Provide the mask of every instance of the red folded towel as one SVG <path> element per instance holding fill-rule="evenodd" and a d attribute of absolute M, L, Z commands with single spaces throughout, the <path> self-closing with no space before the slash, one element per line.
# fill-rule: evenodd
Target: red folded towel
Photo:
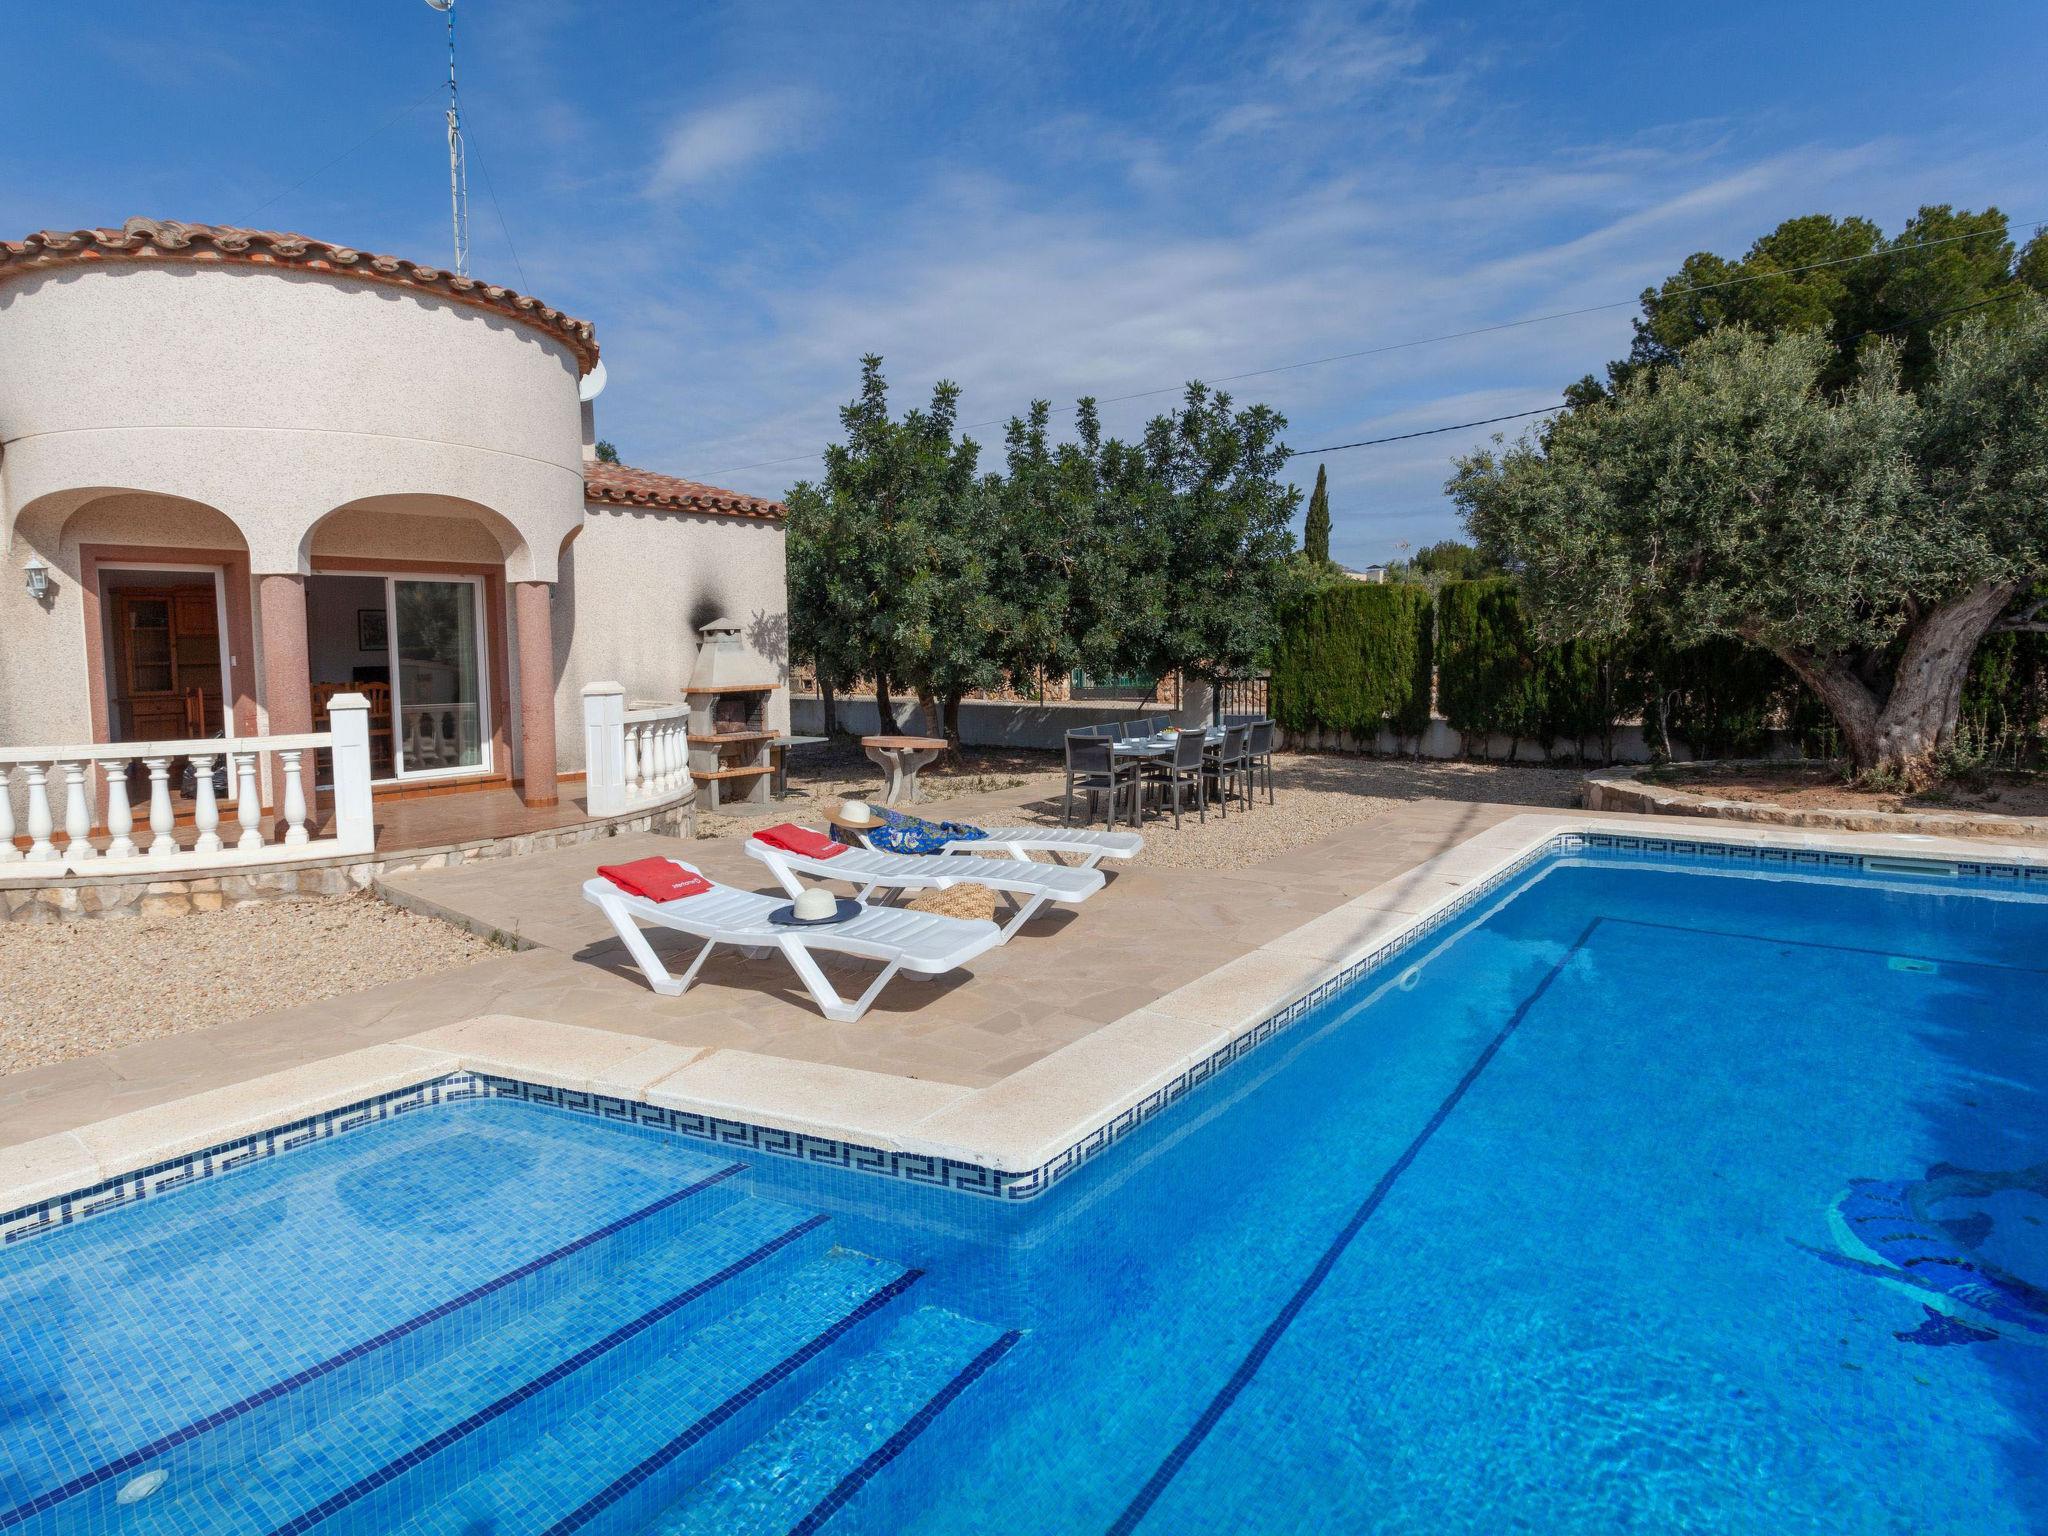
<path fill-rule="evenodd" d="M 599 867 L 598 873 L 624 891 L 658 903 L 663 903 L 712 890 L 711 881 L 671 860 L 659 857 L 648 857 L 620 865 Z"/>
<path fill-rule="evenodd" d="M 829 859 L 847 851 L 848 845 L 833 840 L 827 835 L 805 829 L 790 823 L 784 823 L 754 832 L 753 836 L 771 846 L 807 857 Z"/>

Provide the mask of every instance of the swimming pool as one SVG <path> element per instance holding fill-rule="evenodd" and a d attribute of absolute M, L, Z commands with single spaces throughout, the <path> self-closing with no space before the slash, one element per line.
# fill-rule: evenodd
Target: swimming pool
<path fill-rule="evenodd" d="M 2013 1533 L 2048 1529 L 2048 907 L 2038 882 L 1776 866 L 1621 846 L 1545 856 L 1031 1201 L 1014 1204 L 765 1156 L 450 1085 L 415 1110 L 23 1243 L 0 1254 L 0 1532 L 713 1532 L 1672 1531 Z"/>

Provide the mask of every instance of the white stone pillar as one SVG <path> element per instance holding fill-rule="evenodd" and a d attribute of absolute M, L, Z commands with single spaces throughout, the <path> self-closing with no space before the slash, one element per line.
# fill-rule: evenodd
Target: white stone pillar
<path fill-rule="evenodd" d="M 0 863 L 17 861 L 21 858 L 20 852 L 14 845 L 16 829 L 15 818 L 11 797 L 12 769 L 0 764 Z"/>
<path fill-rule="evenodd" d="M 67 836 L 66 861 L 74 864 L 95 858 L 97 853 L 90 840 L 91 823 L 90 802 L 86 787 L 89 762 L 80 761 L 63 764 L 66 779 L 66 806 L 64 826 Z"/>
<path fill-rule="evenodd" d="M 150 778 L 150 801 L 149 822 L 153 836 L 147 852 L 152 857 L 169 857 L 180 852 L 174 836 L 175 822 L 168 782 L 170 758 L 159 757 L 143 759 Z"/>
<path fill-rule="evenodd" d="M 32 842 L 27 855 L 28 860 L 36 862 L 56 861 L 58 853 L 51 839 L 54 826 L 47 788 L 47 771 L 42 764 L 32 763 L 23 766 L 27 781 L 27 830 Z"/>
<path fill-rule="evenodd" d="M 239 851 L 250 852 L 259 850 L 265 845 L 262 830 L 263 815 L 258 780 L 257 753 L 250 752 L 229 757 L 230 775 L 235 781 L 239 825 L 242 830 L 236 845 Z"/>
<path fill-rule="evenodd" d="M 196 854 L 218 854 L 224 845 L 218 835 L 219 807 L 213 783 L 213 768 L 216 754 L 192 755 L 189 759 L 195 775 L 195 802 L 194 821 L 197 832 L 192 851 Z"/>
<path fill-rule="evenodd" d="M 301 764 L 302 752 L 298 750 L 282 750 L 276 754 L 281 762 L 284 778 L 283 813 L 286 825 L 285 844 L 289 846 L 305 845 L 310 839 L 306 825 L 307 805 L 303 784 Z"/>
<path fill-rule="evenodd" d="M 360 693 L 337 694 L 328 702 L 332 736 L 334 819 L 334 835 L 343 853 L 369 853 L 375 848 L 375 836 L 369 739 L 369 700 Z"/>
<path fill-rule="evenodd" d="M 616 815 L 624 810 L 627 778 L 627 739 L 623 721 L 625 689 L 615 680 L 589 683 L 581 691 L 583 704 L 587 811 L 592 816 Z"/>
<path fill-rule="evenodd" d="M 134 858 L 138 852 L 132 837 L 134 822 L 129 796 L 127 777 L 129 760 L 112 760 L 102 764 L 107 786 L 107 811 L 106 824 L 111 838 L 105 855 L 110 858 Z"/>

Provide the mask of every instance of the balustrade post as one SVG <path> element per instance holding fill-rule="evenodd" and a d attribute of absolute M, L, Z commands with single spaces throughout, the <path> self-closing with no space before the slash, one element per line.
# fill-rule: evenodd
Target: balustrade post
<path fill-rule="evenodd" d="M 174 836 L 175 822 L 168 782 L 170 759 L 165 757 L 143 759 L 150 778 L 149 823 L 153 836 L 147 852 L 151 858 L 171 857 L 180 852 Z"/>
<path fill-rule="evenodd" d="M 21 855 L 14 843 L 16 828 L 11 792 L 12 769 L 0 764 L 0 863 L 18 861 Z"/>
<path fill-rule="evenodd" d="M 347 693 L 335 695 L 328 704 L 332 735 L 334 835 L 343 853 L 369 853 L 375 848 L 375 829 L 371 783 L 372 772 L 369 743 L 369 700 L 360 693 Z M 289 791 L 300 781 L 287 765 L 288 782 L 286 812 L 288 823 L 292 816 Z M 302 799 L 299 815 L 302 821 L 305 813 Z M 295 841 L 288 831 L 287 843 Z"/>
<path fill-rule="evenodd" d="M 624 728 L 624 771 L 623 778 L 625 797 L 628 801 L 639 798 L 642 790 L 643 766 L 643 728 L 635 723 Z"/>
<path fill-rule="evenodd" d="M 627 746 L 623 718 L 624 686 L 614 681 L 591 682 L 581 690 L 584 714 L 584 744 L 586 807 L 591 816 L 612 816 L 624 808 Z"/>
<path fill-rule="evenodd" d="M 107 781 L 107 806 L 106 825 L 111 838 L 105 854 L 110 858 L 134 858 L 138 851 L 132 837 L 134 823 L 127 780 L 129 759 L 109 760 L 101 765 Z"/>
<path fill-rule="evenodd" d="M 66 777 L 66 806 L 64 828 L 67 836 L 66 861 L 74 864 L 95 858 L 97 853 L 90 840 L 91 823 L 90 800 L 86 788 L 86 779 L 90 764 L 85 761 L 63 764 Z"/>
<path fill-rule="evenodd" d="M 217 854 L 224 846 L 217 832 L 219 824 L 219 807 L 213 783 L 213 768 L 216 754 L 192 755 L 189 760 L 195 774 L 195 802 L 194 821 L 197 833 L 192 850 L 195 854 Z"/>
<path fill-rule="evenodd" d="M 289 846 L 305 845 L 310 839 L 306 825 L 307 805 L 302 778 L 300 750 L 285 750 L 278 753 L 284 776 L 283 813 L 286 825 L 284 843 Z"/>
<path fill-rule="evenodd" d="M 54 827 L 47 786 L 47 770 L 41 763 L 24 764 L 28 787 L 27 830 L 32 842 L 26 858 L 33 862 L 56 861 L 58 853 L 51 839 Z"/>
<path fill-rule="evenodd" d="M 255 851 L 265 846 L 261 827 L 263 815 L 257 776 L 257 753 L 249 752 L 244 754 L 229 754 L 230 774 L 236 781 L 238 818 L 242 831 L 236 846 L 241 851 Z"/>

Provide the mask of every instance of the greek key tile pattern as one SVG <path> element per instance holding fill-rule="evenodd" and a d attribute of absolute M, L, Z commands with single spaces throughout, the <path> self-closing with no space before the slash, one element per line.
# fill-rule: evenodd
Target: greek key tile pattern
<path fill-rule="evenodd" d="M 1601 832 L 1560 833 L 1351 964 L 1037 1168 L 1013 1172 L 929 1155 L 882 1149 L 602 1095 L 461 1072 L 212 1148 L 0 1215 L 0 1244 L 7 1244 L 413 1110 L 478 1095 L 513 1097 L 603 1119 L 675 1133 L 740 1151 L 792 1159 L 1008 1202 L 1035 1198 L 1415 942 L 1460 917 L 1548 856 L 1589 851 L 1648 860 L 1688 858 L 1728 867 L 1855 873 L 1875 859 L 1877 875 L 1897 876 L 1897 860 L 1891 856 Z M 1962 881 L 2048 893 L 2048 865 L 1930 860 Z"/>
<path fill-rule="evenodd" d="M 405 1114 L 447 1102 L 480 1097 L 486 1092 L 480 1080 L 466 1073 L 456 1073 L 168 1160 L 51 1199 L 0 1214 L 0 1246 L 25 1240 L 80 1221 Z"/>

